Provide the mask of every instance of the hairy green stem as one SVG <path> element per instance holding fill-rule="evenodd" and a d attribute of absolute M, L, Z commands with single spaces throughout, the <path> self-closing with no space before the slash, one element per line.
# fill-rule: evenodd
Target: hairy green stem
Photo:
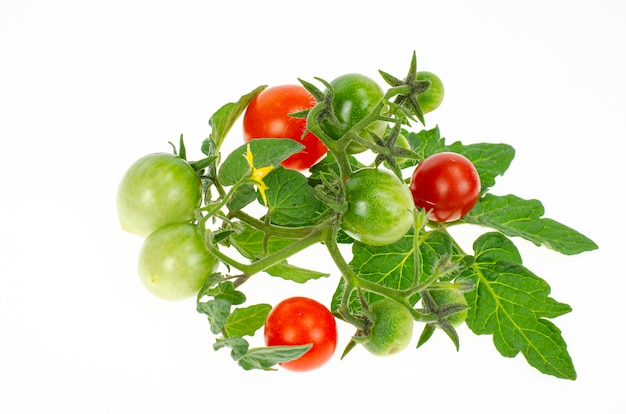
<path fill-rule="evenodd" d="M 251 216 L 240 210 L 238 211 L 233 211 L 229 212 L 229 217 L 236 218 L 249 225 L 263 232 L 268 235 L 273 236 L 292 239 L 299 239 L 307 236 L 323 223 L 317 226 L 310 226 L 294 227 L 280 226 L 272 224 L 268 224 L 263 221 Z"/>
<path fill-rule="evenodd" d="M 416 320 L 423 320 L 423 315 L 416 311 L 410 304 L 408 300 L 409 295 L 402 291 L 377 284 L 359 276 L 350 266 L 339 249 L 336 239 L 336 231 L 331 231 L 328 238 L 324 242 L 330 255 L 345 281 L 344 292 L 342 300 L 342 306 L 347 308 L 350 295 L 354 289 L 358 289 L 379 295 L 396 301 L 402 304 L 408 308 Z M 354 320 L 353 317 L 348 321 L 358 327 L 363 323 L 358 320 Z M 341 309 L 342 316 L 346 316 L 348 313 L 347 309 Z"/>
<path fill-rule="evenodd" d="M 319 120 L 328 108 L 326 102 L 320 102 L 311 109 L 307 117 L 307 129 L 317 137 L 325 144 L 329 151 L 334 157 L 338 165 L 341 177 L 344 178 L 351 174 L 351 168 L 347 151 L 348 142 L 340 140 L 335 140 L 328 136 L 323 130 L 320 125 Z"/>
<path fill-rule="evenodd" d="M 315 227 L 307 236 L 297 240 L 291 244 L 258 260 L 248 264 L 242 263 L 221 252 L 217 246 L 210 239 L 210 235 L 206 243 L 208 250 L 226 264 L 239 270 L 250 276 L 265 270 L 285 260 L 299 252 L 321 241 L 326 237 L 327 226 L 319 226 Z"/>
<path fill-rule="evenodd" d="M 242 184 L 247 180 L 243 179 L 235 183 L 231 188 L 227 194 L 222 195 L 218 203 L 209 205 L 198 209 L 198 211 L 202 212 L 206 212 L 200 222 L 201 228 L 203 228 L 208 219 L 212 217 L 220 211 L 228 202 L 240 186 Z"/>

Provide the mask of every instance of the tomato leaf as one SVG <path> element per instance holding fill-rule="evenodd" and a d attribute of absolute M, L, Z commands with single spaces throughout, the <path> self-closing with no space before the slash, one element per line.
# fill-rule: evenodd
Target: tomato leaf
<path fill-rule="evenodd" d="M 543 218 L 544 208 L 541 202 L 537 200 L 526 200 L 513 195 L 499 196 L 487 194 L 484 198 L 480 199 L 474 208 L 463 218 L 465 222 L 493 228 L 509 236 L 518 236 L 530 241 L 539 246 L 547 247 L 563 254 L 571 255 L 597 249 L 596 243 L 577 231 L 549 218 Z"/>
<path fill-rule="evenodd" d="M 220 333 L 230 313 L 231 304 L 228 300 L 222 299 L 215 299 L 205 302 L 198 302 L 196 306 L 197 311 L 206 315 L 210 323 L 212 333 L 216 334 Z"/>
<path fill-rule="evenodd" d="M 243 357 L 248 351 L 249 347 L 249 343 L 241 337 L 231 337 L 229 338 L 221 338 L 217 339 L 213 347 L 216 351 L 222 348 L 226 347 L 231 349 L 231 357 L 236 361 Z"/>
<path fill-rule="evenodd" d="M 515 151 L 512 146 L 505 144 L 479 143 L 478 144 L 464 145 L 459 142 L 456 142 L 446 147 L 446 151 L 451 151 L 463 155 L 471 161 L 476 168 L 479 174 L 481 183 L 481 192 L 484 194 L 487 190 L 495 184 L 495 178 L 502 175 L 509 167 L 515 155 Z"/>
<path fill-rule="evenodd" d="M 230 337 L 237 336 L 252 336 L 257 330 L 263 326 L 268 315 L 271 309 L 271 306 L 267 304 L 258 304 L 247 307 L 235 309 L 226 319 L 223 329 L 226 335 Z"/>
<path fill-rule="evenodd" d="M 196 302 L 200 302 L 203 297 L 207 295 L 210 295 L 210 291 L 219 283 L 224 280 L 223 276 L 220 272 L 215 272 L 206 279 L 203 285 L 199 291 L 196 298 Z"/>
<path fill-rule="evenodd" d="M 222 348 L 231 348 L 231 357 L 245 370 L 259 369 L 266 370 L 271 370 L 276 364 L 289 361 L 298 358 L 308 351 L 313 345 L 309 344 L 298 346 L 278 346 L 254 348 L 249 349 L 249 343 L 241 337 L 232 337 L 228 338 L 222 338 L 217 340 L 213 347 L 216 351 Z"/>
<path fill-rule="evenodd" d="M 495 347 L 504 357 L 513 357 L 522 352 L 529 364 L 543 373 L 566 379 L 576 379 L 576 373 L 565 342 L 561 336 L 559 329 L 545 318 L 553 318 L 572 311 L 569 305 L 560 303 L 549 297 L 550 289 L 549 285 L 522 265 L 519 253 L 512 242 L 505 236 L 499 233 L 492 232 L 480 236 L 474 244 L 475 260 L 474 264 L 463 272 L 461 278 L 474 282 L 476 289 L 466 294 L 470 308 L 466 322 L 470 329 L 477 334 L 492 334 Z"/>
<path fill-rule="evenodd" d="M 267 192 L 267 199 L 270 217 L 273 223 L 284 226 L 303 225 L 311 222 L 319 206 L 319 201 L 315 196 L 313 188 L 308 185 L 307 177 L 297 171 L 281 168 L 279 168 L 269 173 L 264 181 L 268 187 Z"/>
<path fill-rule="evenodd" d="M 414 165 L 431 155 L 445 150 L 445 141 L 443 137 L 441 137 L 439 127 L 437 126 L 429 130 L 422 130 L 418 132 L 408 132 L 406 136 L 410 149 L 418 155 L 420 159 L 412 159 L 406 161 L 413 165 Z"/>
<path fill-rule="evenodd" d="M 293 243 L 294 239 L 289 239 L 277 237 L 270 237 L 265 241 L 265 235 L 262 231 L 244 223 L 241 223 L 241 230 L 231 235 L 230 240 L 234 247 L 244 256 L 251 259 L 256 259 L 265 255 L 273 251 L 279 250 Z"/>
<path fill-rule="evenodd" d="M 249 167 L 248 162 L 245 156 L 249 144 L 253 156 L 254 168 L 263 168 L 271 165 L 278 169 L 279 163 L 290 155 L 305 147 L 301 144 L 291 139 L 271 138 L 254 139 L 231 152 L 221 165 L 218 173 L 218 177 L 223 185 L 228 186 L 233 185 L 248 175 Z"/>
<path fill-rule="evenodd" d="M 296 346 L 279 346 L 255 348 L 251 349 L 237 361 L 240 366 L 246 370 L 257 369 L 269 370 L 275 365 L 282 362 L 287 362 L 298 358 L 308 351 L 312 347 L 311 343 L 306 345 Z"/>
<path fill-rule="evenodd" d="M 235 305 L 243 304 L 246 300 L 245 294 L 243 292 L 236 290 L 232 281 L 227 281 L 220 283 L 211 289 L 206 289 L 204 293 L 205 296 L 210 296 L 216 299 L 222 299 L 227 300 L 230 304 Z"/>
<path fill-rule="evenodd" d="M 273 276 L 280 277 L 284 279 L 298 283 L 304 283 L 311 280 L 329 276 L 330 274 L 295 266 L 284 262 L 266 269 L 267 273 Z"/>
<path fill-rule="evenodd" d="M 238 101 L 225 104 L 209 118 L 209 125 L 211 126 L 212 130 L 208 138 L 213 141 L 217 149 L 219 149 L 223 141 L 233 125 L 254 98 L 268 86 L 262 85 L 247 94 L 243 95 Z"/>
<path fill-rule="evenodd" d="M 228 208 L 232 211 L 238 211 L 256 200 L 258 195 L 253 183 L 245 183 L 238 187 L 228 202 Z"/>

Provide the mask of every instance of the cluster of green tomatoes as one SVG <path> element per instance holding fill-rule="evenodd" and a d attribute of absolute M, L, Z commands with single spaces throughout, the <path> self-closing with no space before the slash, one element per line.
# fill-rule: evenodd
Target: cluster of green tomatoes
<path fill-rule="evenodd" d="M 437 108 L 443 100 L 443 83 L 434 73 L 413 71 L 405 81 L 383 74 L 392 91 L 390 96 L 372 78 L 356 73 L 346 74 L 324 84 L 324 91 L 307 82 L 261 88 L 239 105 L 243 120 L 242 142 L 246 149 L 233 163 L 238 163 L 232 174 L 239 174 L 226 185 L 219 170 L 223 155 L 218 152 L 223 137 L 209 139 L 206 159 L 195 163 L 186 161 L 183 147 L 170 153 L 153 153 L 136 160 L 121 179 L 117 199 L 117 209 L 121 228 L 145 239 L 139 253 L 138 270 L 140 280 L 151 293 L 165 300 L 182 300 L 191 298 L 221 282 L 234 280 L 237 288 L 252 274 L 265 268 L 240 266 L 243 272 L 235 277 L 220 275 L 220 264 L 230 271 L 239 264 L 215 246 L 227 244 L 243 223 L 261 234 L 262 243 L 275 236 L 294 242 L 292 250 L 281 250 L 274 263 L 268 260 L 272 252 L 258 252 L 247 257 L 252 265 L 268 261 L 268 267 L 311 244 L 319 242 L 328 245 L 337 261 L 336 239 L 341 238 L 372 246 L 384 246 L 396 242 L 410 231 L 419 217 L 427 217 L 429 222 L 442 223 L 458 220 L 471 210 L 479 198 L 481 185 L 477 170 L 468 159 L 458 153 L 440 152 L 419 161 L 409 180 L 403 180 L 399 173 L 408 158 L 413 157 L 403 126 Z M 337 344 L 336 317 L 355 324 L 358 330 L 352 343 L 359 343 L 375 355 L 392 355 L 404 349 L 412 338 L 414 318 L 406 305 L 392 298 L 383 298 L 372 303 L 363 302 L 360 316 L 330 311 L 326 306 L 310 298 L 291 297 L 262 313 L 266 347 L 308 346 L 297 356 L 279 363 L 288 370 L 305 371 L 319 367 L 331 359 Z M 449 308 L 448 320 L 455 326 L 463 322 L 468 311 L 463 293 L 454 289 L 432 290 L 424 299 L 433 306 Z M 314 191 L 315 206 L 300 197 L 276 196 L 279 185 L 272 178 L 279 170 L 299 173 L 306 185 L 320 187 L 321 191 Z M 264 147 L 249 144 L 260 139 L 290 140 L 299 143 L 298 148 L 286 156 L 263 163 Z M 295 210 L 313 209 L 306 220 L 291 220 L 274 208 L 277 198 Z M 268 208 L 266 216 L 257 219 L 245 213 L 245 207 L 253 200 Z M 358 160 L 362 154 L 374 154 L 375 158 L 368 163 Z M 218 119 L 211 126 L 218 128 Z"/>

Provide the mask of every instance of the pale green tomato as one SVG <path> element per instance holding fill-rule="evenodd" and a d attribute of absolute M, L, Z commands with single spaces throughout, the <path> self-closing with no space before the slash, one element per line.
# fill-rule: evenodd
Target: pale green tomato
<path fill-rule="evenodd" d="M 217 258 L 207 250 L 203 236 L 198 227 L 192 224 L 168 224 L 151 233 L 144 241 L 139 253 L 138 270 L 140 280 L 149 291 L 158 297 L 166 300 L 175 301 L 189 298 L 197 294 L 206 280 L 216 269 L 219 262 Z"/>
<path fill-rule="evenodd" d="M 117 199 L 117 209 L 120 225 L 125 231 L 144 237 L 163 225 L 173 223 L 189 223 L 194 217 L 195 209 L 199 206 L 201 199 L 201 181 L 195 170 L 182 158 L 173 154 L 165 153 L 155 153 L 144 156 L 131 165 L 123 177 L 118 188 Z"/>
<path fill-rule="evenodd" d="M 375 315 L 375 321 L 370 333 L 370 341 L 362 344 L 368 351 L 377 356 L 390 356 L 398 353 L 404 350 L 409 344 L 412 338 L 414 322 L 413 318 L 409 310 L 403 305 L 391 299 L 384 299 L 373 303 L 370 308 L 371 312 Z"/>
<path fill-rule="evenodd" d="M 324 124 L 320 126 L 332 139 L 339 140 L 348 130 L 371 114 L 384 95 L 383 89 L 372 79 L 364 75 L 356 73 L 349 73 L 338 77 L 330 82 L 334 92 L 334 99 L 333 103 L 335 114 L 340 124 L 339 128 Z M 360 135 L 364 139 L 372 141 L 371 132 L 382 138 L 387 128 L 387 123 L 378 119 L 368 126 Z M 350 153 L 356 153 L 363 152 L 366 148 L 358 143 L 352 141 L 346 150 Z"/>

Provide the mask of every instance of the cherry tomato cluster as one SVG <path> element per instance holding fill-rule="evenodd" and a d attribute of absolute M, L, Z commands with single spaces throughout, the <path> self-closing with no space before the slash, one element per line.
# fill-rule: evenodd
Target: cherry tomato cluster
<path fill-rule="evenodd" d="M 479 319 L 500 303 L 517 301 L 498 286 L 477 294 L 476 283 L 488 284 L 493 281 L 481 278 L 482 267 L 480 249 L 489 249 L 490 243 L 477 240 L 475 256 L 465 253 L 446 230 L 449 223 L 472 223 L 491 226 L 502 232 L 489 234 L 509 257 L 504 261 L 515 263 L 518 253 L 501 239 L 511 221 L 507 215 L 498 216 L 500 200 L 486 194 L 495 176 L 503 173 L 513 156 L 510 147 L 446 145 L 435 130 L 410 131 L 410 126 L 441 105 L 445 91 L 441 79 L 432 72 L 416 71 L 415 54 L 408 74 L 403 80 L 380 70 L 388 90 L 372 78 L 360 73 L 346 73 L 329 82 L 318 78 L 321 87 L 301 79 L 298 83 L 260 87 L 221 108 L 210 118 L 211 134 L 202 144 L 203 160 L 187 161 L 183 138 L 173 153 L 153 153 L 136 160 L 122 177 L 117 194 L 117 209 L 121 228 L 144 239 L 137 262 L 140 281 L 157 297 L 172 301 L 196 298 L 196 310 L 206 316 L 217 339 L 213 349 L 231 348 L 231 355 L 243 369 L 274 369 L 275 364 L 292 371 L 311 371 L 329 362 L 338 346 L 337 319 L 356 328 L 346 347 L 343 356 L 358 345 L 376 356 L 391 356 L 405 349 L 412 340 L 414 322 L 425 322 L 418 346 L 426 342 L 438 327 L 458 345 L 457 327 L 465 321 L 476 331 L 489 324 Z M 314 243 L 324 246 L 341 276 L 329 306 L 307 297 L 289 297 L 274 306 L 266 304 L 247 305 L 241 286 L 258 272 L 300 283 L 329 275 L 294 265 L 289 260 Z M 238 148 L 224 156 L 220 148 L 238 116 L 244 116 Z M 561 247 L 568 255 L 598 246 L 569 228 L 559 227 L 555 235 L 567 231 L 582 244 Z M 558 248 L 558 242 L 542 239 L 548 231 L 537 234 L 516 228 L 511 233 Z M 475 165 L 485 151 L 497 154 L 496 168 L 479 170 Z M 265 347 L 251 348 L 248 340 L 262 327 Z M 561 371 L 573 376 L 566 354 L 554 359 L 567 365 Z M 353 257 L 349 260 L 339 244 L 351 244 Z M 565 306 L 549 309 L 557 316 L 569 309 Z M 511 332 L 530 320 L 525 318 L 508 328 Z M 542 329 L 544 321 L 537 321 L 528 331 Z M 249 205 L 265 209 L 259 218 L 257 209 L 247 210 Z M 529 279 L 520 263 L 516 271 Z M 479 208 L 484 217 L 471 214 Z M 546 297 L 528 302 L 551 301 Z M 523 220 L 542 220 L 533 215 Z"/>
<path fill-rule="evenodd" d="M 202 199 L 202 172 L 178 154 L 154 153 L 137 160 L 122 178 L 118 193 L 118 213 L 122 227 L 129 232 L 146 238 L 139 253 L 139 276 L 146 288 L 155 295 L 165 300 L 181 300 L 195 296 L 218 267 L 220 260 L 207 247 L 204 235 L 194 222 Z M 427 210 L 431 220 L 444 222 L 456 220 L 469 211 L 478 198 L 480 190 L 480 180 L 471 162 L 458 153 L 439 153 L 418 164 L 409 185 L 391 171 L 375 166 L 360 166 L 343 178 L 345 209 L 341 215 L 340 229 L 356 241 L 373 246 L 389 245 L 404 237 L 414 224 L 414 206 Z M 280 161 L 282 168 L 303 172 L 312 168 L 328 154 L 328 147 L 307 126 L 307 119 L 293 115 L 314 108 L 318 102 L 303 85 L 285 84 L 265 88 L 250 100 L 243 115 L 243 141 L 272 138 L 294 140 L 303 148 Z M 267 316 L 263 327 L 266 346 L 293 346 L 310 344 L 311 348 L 298 358 L 280 363 L 286 369 L 304 371 L 316 368 L 329 361 L 337 345 L 337 330 L 335 317 L 327 307 L 310 298 L 292 297 L 276 305 Z M 359 137 L 344 147 L 347 154 L 359 154 L 368 150 L 368 144 L 374 145 L 389 133 L 388 123 L 378 118 L 355 133 L 354 128 L 374 111 L 384 97 L 384 91 L 376 81 L 362 74 L 351 73 L 340 76 L 329 83 L 328 88 L 333 92 L 332 115 L 321 122 L 319 127 L 327 139 L 338 141 L 353 133 Z M 406 307 L 391 299 L 372 303 L 370 314 L 374 323 L 364 347 L 374 355 L 391 355 L 405 348 L 412 337 L 413 317 Z M 427 79 L 432 85 L 420 98 L 423 112 L 433 111 L 441 102 L 444 93 L 441 80 L 430 72 L 419 72 L 419 79 Z M 406 150 L 410 148 L 403 134 L 399 140 Z"/>

